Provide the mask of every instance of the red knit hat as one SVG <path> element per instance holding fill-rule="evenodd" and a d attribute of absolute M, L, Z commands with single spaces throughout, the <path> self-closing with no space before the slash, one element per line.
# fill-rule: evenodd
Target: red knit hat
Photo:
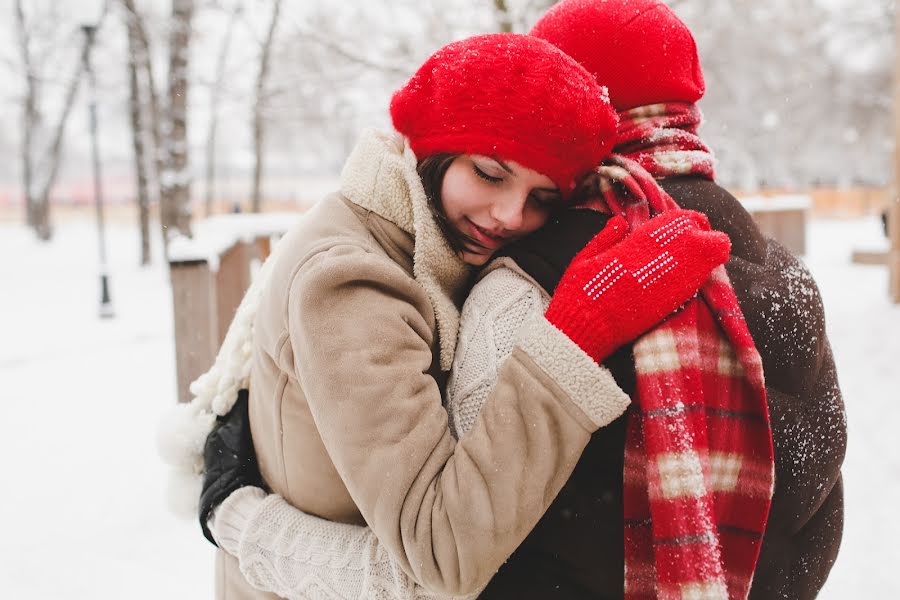
<path fill-rule="evenodd" d="M 481 154 L 511 160 L 549 177 L 567 198 L 575 186 L 576 179 L 598 164 L 608 155 L 616 132 L 617 118 L 605 91 L 581 65 L 551 44 L 532 36 L 505 33 L 477 36 L 449 44 L 432 55 L 402 88 L 393 95 L 390 109 L 394 128 L 407 137 L 418 160 L 437 153 Z"/>
<path fill-rule="evenodd" d="M 695 102 L 703 96 L 705 85 L 694 38 L 685 24 L 660 0 L 563 0 L 550 9 L 533 27 L 530 34 L 553 43 L 588 69 L 601 84 L 607 86 L 612 103 L 620 111 L 644 105 L 668 102 Z"/>

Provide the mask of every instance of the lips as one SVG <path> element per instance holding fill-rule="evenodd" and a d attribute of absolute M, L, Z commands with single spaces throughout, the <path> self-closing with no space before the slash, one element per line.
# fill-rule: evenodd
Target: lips
<path fill-rule="evenodd" d="M 470 235 L 483 246 L 488 249 L 492 249 L 497 247 L 506 242 L 508 238 L 498 235 L 480 227 L 468 218 L 466 218 L 466 221 L 469 226 Z"/>

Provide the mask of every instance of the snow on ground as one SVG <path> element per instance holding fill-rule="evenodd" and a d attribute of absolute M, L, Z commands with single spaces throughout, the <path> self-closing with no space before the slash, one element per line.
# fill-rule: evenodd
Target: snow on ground
<path fill-rule="evenodd" d="M 137 268 L 138 246 L 134 229 L 120 225 L 109 227 L 112 296 L 117 316 L 111 320 L 98 319 L 99 289 L 95 230 L 89 220 L 61 224 L 51 245 L 40 244 L 21 226 L 0 223 L 0 384 L 4 396 L 0 453 L 4 483 L 0 506 L 3 522 L 0 546 L 0 597 L 24 599 L 211 598 L 213 550 L 193 524 L 169 515 L 163 500 L 164 467 L 157 457 L 153 438 L 159 414 L 175 400 L 175 380 L 171 296 L 164 267 Z M 884 245 L 877 220 L 869 218 L 849 221 L 815 221 L 810 225 L 808 262 L 820 286 L 826 305 L 829 331 L 848 412 L 850 439 L 844 471 L 847 507 L 844 540 L 838 562 L 820 598 L 900 598 L 900 587 L 891 570 L 900 562 L 900 522 L 890 508 L 900 506 L 900 455 L 895 434 L 900 413 L 900 307 L 888 304 L 885 268 L 850 264 L 851 249 Z"/>
<path fill-rule="evenodd" d="M 889 304 L 887 295 L 888 275 L 885 267 L 852 265 L 848 259 L 853 249 L 886 248 L 880 221 L 874 218 L 850 221 L 814 221 L 809 229 L 807 261 L 819 285 L 826 308 L 826 327 L 835 355 L 839 377 L 848 417 L 848 448 L 843 470 L 845 493 L 845 529 L 839 557 L 820 598 L 835 600 L 854 598 L 891 599 L 900 597 L 900 584 L 893 569 L 900 563 L 900 519 L 896 516 L 900 502 L 900 446 L 897 441 L 900 412 L 900 305 Z"/>
<path fill-rule="evenodd" d="M 0 541 L 0 597 L 18 600 L 212 598 L 213 549 L 193 524 L 169 515 L 163 501 L 164 466 L 157 457 L 154 438 L 159 414 L 175 400 L 175 378 L 171 294 L 163 267 L 138 268 L 139 246 L 134 228 L 110 227 L 111 293 L 117 317 L 107 320 L 98 319 L 99 289 L 96 234 L 90 221 L 61 224 L 51 245 L 40 244 L 21 226 L 0 225 L 0 383 L 3 395 L 0 447 L 5 482 L 0 497 Z"/>

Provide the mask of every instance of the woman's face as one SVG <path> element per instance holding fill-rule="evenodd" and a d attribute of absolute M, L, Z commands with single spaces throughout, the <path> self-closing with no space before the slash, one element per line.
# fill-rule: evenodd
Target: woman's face
<path fill-rule="evenodd" d="M 443 209 L 450 226 L 460 233 L 475 241 L 480 247 L 471 245 L 459 253 L 463 261 L 471 265 L 484 265 L 499 248 L 513 240 L 524 236 L 540 228 L 547 220 L 551 211 L 561 200 L 561 194 L 550 178 L 512 161 L 505 161 L 498 158 L 478 155 L 461 155 L 454 159 L 444 175 L 441 190 Z"/>

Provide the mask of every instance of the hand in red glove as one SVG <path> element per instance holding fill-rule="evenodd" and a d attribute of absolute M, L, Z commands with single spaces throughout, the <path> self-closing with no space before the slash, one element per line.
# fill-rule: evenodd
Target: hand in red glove
<path fill-rule="evenodd" d="M 708 219 L 698 212 L 678 209 L 669 211 L 651 219 L 629 234 L 627 224 L 622 217 L 614 217 L 570 263 L 556 289 L 545 315 L 548 320 L 595 360 L 600 363 L 620 346 L 633 340 L 669 315 L 696 294 L 713 269 L 727 261 L 731 247 L 727 234 L 710 230 Z"/>

